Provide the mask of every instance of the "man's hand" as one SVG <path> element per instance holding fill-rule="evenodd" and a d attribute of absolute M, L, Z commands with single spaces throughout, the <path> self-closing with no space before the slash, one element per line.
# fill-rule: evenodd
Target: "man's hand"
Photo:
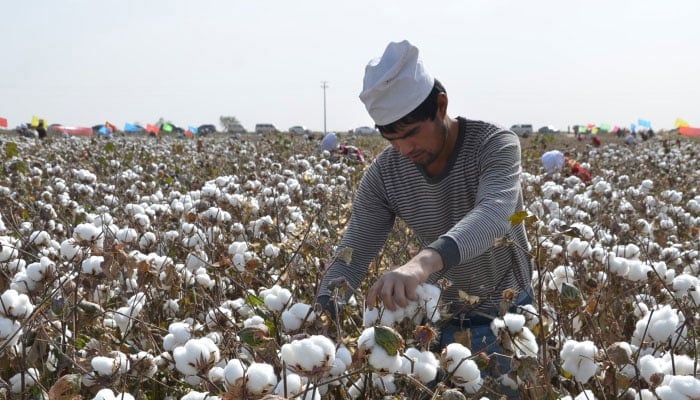
<path fill-rule="evenodd" d="M 425 249 L 421 251 L 407 263 L 397 268 L 382 275 L 376 283 L 369 290 L 366 300 L 367 307 L 373 308 L 379 299 L 386 308 L 393 311 L 400 307 L 407 307 L 409 300 L 413 301 L 417 300 L 416 290 L 417 286 L 427 281 L 428 277 L 433 273 L 439 271 L 443 268 L 442 258 L 437 251 L 430 249 Z"/>

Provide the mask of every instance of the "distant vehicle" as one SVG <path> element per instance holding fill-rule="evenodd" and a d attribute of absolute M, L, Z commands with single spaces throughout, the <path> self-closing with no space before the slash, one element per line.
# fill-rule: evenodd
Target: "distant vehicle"
<path fill-rule="evenodd" d="M 297 134 L 308 134 L 310 131 L 303 126 L 293 126 L 288 129 L 289 134 L 290 133 Z"/>
<path fill-rule="evenodd" d="M 374 134 L 378 133 L 377 129 L 370 127 L 366 126 L 362 126 L 360 127 L 355 128 L 353 132 L 356 134 Z"/>
<path fill-rule="evenodd" d="M 540 133 L 554 133 L 558 132 L 558 128 L 557 130 L 554 126 L 548 125 L 550 126 L 544 126 L 539 128 L 537 132 Z"/>
<path fill-rule="evenodd" d="M 278 133 L 279 132 L 277 128 L 272 124 L 268 123 L 259 123 L 261 124 L 256 124 L 255 129 L 255 133 L 260 134 Z"/>
<path fill-rule="evenodd" d="M 202 135 L 206 135 L 217 132 L 216 131 L 216 129 L 215 125 L 211 124 L 202 124 L 204 125 L 200 125 L 197 129 L 197 134 Z"/>
<path fill-rule="evenodd" d="M 533 132 L 533 128 L 531 124 L 514 124 L 516 125 L 512 125 L 510 129 L 519 136 L 526 138 L 530 136 Z"/>

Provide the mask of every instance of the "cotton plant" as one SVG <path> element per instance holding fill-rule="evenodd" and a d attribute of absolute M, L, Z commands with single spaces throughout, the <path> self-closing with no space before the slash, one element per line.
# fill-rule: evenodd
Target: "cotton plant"
<path fill-rule="evenodd" d="M 291 371 L 301 376 L 312 377 L 324 376 L 332 369 L 335 360 L 336 350 L 335 345 L 332 340 L 325 336 L 319 335 L 314 335 L 307 338 L 293 341 L 282 346 L 280 352 L 280 358 Z"/>
<path fill-rule="evenodd" d="M 478 392 L 483 384 L 481 373 L 477 365 L 473 359 L 471 351 L 466 347 L 459 343 L 450 343 L 442 351 L 440 355 L 440 364 L 448 374 L 450 381 L 455 385 L 463 389 L 466 393 L 471 394 Z"/>
<path fill-rule="evenodd" d="M 261 396 L 272 392 L 277 384 L 277 377 L 275 374 L 273 366 L 269 364 L 254 362 L 249 365 L 245 365 L 240 359 L 231 359 L 223 369 L 224 379 L 225 384 L 228 391 L 239 395 L 243 393 L 254 396 Z"/>
<path fill-rule="evenodd" d="M 85 386 L 90 387 L 96 385 L 99 378 L 106 378 L 113 379 L 125 374 L 130 370 L 131 365 L 129 357 L 125 354 L 119 351 L 113 351 L 105 356 L 96 356 L 91 359 L 90 362 L 92 370 L 82 376 L 82 381 Z"/>
<path fill-rule="evenodd" d="M 577 382 L 586 383 L 596 372 L 598 368 L 595 358 L 598 350 L 594 343 L 588 340 L 579 342 L 570 338 L 564 343 L 560 352 L 560 356 L 563 362 L 562 369 L 572 375 Z"/>
<path fill-rule="evenodd" d="M 290 302 L 292 297 L 291 291 L 278 285 L 274 285 L 269 288 L 262 288 L 259 292 L 259 294 L 268 309 L 273 312 L 281 313 Z"/>
<path fill-rule="evenodd" d="M 402 366 L 400 370 L 402 373 L 414 376 L 419 381 L 423 384 L 427 384 L 436 378 L 440 362 L 433 352 L 427 350 L 423 351 L 416 348 L 410 347 L 404 352 L 402 360 Z"/>
<path fill-rule="evenodd" d="M 529 328 L 525 326 L 526 318 L 523 314 L 507 313 L 501 318 L 497 318 L 493 320 L 490 326 L 492 331 L 497 337 L 502 346 L 505 350 L 510 351 L 518 357 L 538 357 L 538 352 L 539 348 L 535 336 Z"/>
<path fill-rule="evenodd" d="M 173 359 L 175 362 L 175 367 L 180 373 L 184 375 L 187 381 L 196 384 L 200 382 L 199 376 L 206 376 L 207 371 L 220 361 L 220 350 L 210 338 L 206 337 L 189 339 L 183 346 L 175 347 L 172 353 Z"/>
<path fill-rule="evenodd" d="M 668 305 L 663 305 L 654 309 L 644 315 L 637 322 L 631 339 L 631 343 L 636 346 L 640 346 L 644 344 L 660 344 L 666 342 L 677 330 L 682 329 L 685 318 L 682 313 Z"/>
<path fill-rule="evenodd" d="M 10 392 L 14 394 L 26 393 L 30 391 L 34 387 L 38 385 L 41 377 L 39 370 L 35 368 L 30 368 L 25 371 L 27 372 L 18 373 L 12 376 L 9 381 Z M 24 386 L 21 385 L 24 383 Z"/>
<path fill-rule="evenodd" d="M 0 317 L 5 317 L 5 318 L 22 320 L 30 316 L 33 312 L 35 308 L 29 297 L 25 294 L 12 289 L 7 289 L 0 297 Z"/>
<path fill-rule="evenodd" d="M 316 319 L 316 314 L 310 305 L 302 303 L 294 303 L 287 309 L 282 312 L 281 317 L 283 329 L 287 333 L 296 331 L 300 329 L 305 322 L 312 322 Z"/>
<path fill-rule="evenodd" d="M 440 288 L 434 285 L 424 283 L 416 287 L 417 300 L 413 301 L 409 301 L 407 307 L 399 307 L 395 310 L 391 310 L 381 305 L 377 307 L 365 307 L 363 315 L 363 323 L 365 327 L 370 327 L 376 324 L 391 326 L 399 323 L 405 319 L 410 319 L 419 324 L 425 317 L 433 322 L 437 322 L 441 316 L 438 309 L 441 292 Z"/>

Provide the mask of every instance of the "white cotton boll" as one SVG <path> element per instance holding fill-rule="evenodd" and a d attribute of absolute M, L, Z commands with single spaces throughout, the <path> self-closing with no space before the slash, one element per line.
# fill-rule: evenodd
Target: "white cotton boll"
<path fill-rule="evenodd" d="M 149 231 L 140 236 L 138 243 L 140 249 L 145 250 L 150 248 L 154 245 L 156 244 L 157 240 L 155 233 Z"/>
<path fill-rule="evenodd" d="M 663 368 L 665 374 L 670 375 L 674 374 L 677 375 L 696 375 L 697 371 L 696 372 L 695 364 L 696 360 L 684 354 L 675 354 L 671 359 L 671 353 L 666 353 L 663 358 L 664 361 Z"/>
<path fill-rule="evenodd" d="M 90 256 L 82 262 L 81 267 L 82 265 L 82 272 L 89 275 L 99 275 L 103 273 L 102 266 L 103 261 L 104 263 L 104 256 Z"/>
<path fill-rule="evenodd" d="M 216 327 L 220 327 L 224 328 L 231 327 L 236 323 L 232 310 L 224 307 L 218 307 L 211 310 L 210 309 L 205 318 L 205 323 L 208 327 L 212 328 Z"/>
<path fill-rule="evenodd" d="M 269 392 L 273 390 L 277 383 L 277 379 L 274 370 L 273 366 L 265 363 L 252 363 L 248 368 L 246 372 L 246 388 L 249 394 L 257 395 Z"/>
<path fill-rule="evenodd" d="M 316 314 L 310 310 L 313 308 L 309 305 L 301 303 L 296 303 L 282 313 L 282 321 L 286 331 L 294 331 L 299 329 L 304 321 L 310 322 L 315 320 Z"/>
<path fill-rule="evenodd" d="M 676 396 L 680 395 L 683 400 L 688 399 L 695 399 L 700 398 L 700 380 L 699 380 L 692 376 L 666 375 L 663 382 L 662 386 L 656 389 L 656 393 L 662 400 L 666 400 L 675 398 L 677 397 L 667 397 L 666 395 L 672 394 Z M 661 390 L 667 388 L 669 390 Z"/>
<path fill-rule="evenodd" d="M 117 230 L 115 234 L 115 238 L 120 242 L 126 244 L 130 244 L 135 242 L 138 237 L 138 234 L 136 230 L 132 228 L 122 228 Z"/>
<path fill-rule="evenodd" d="M 192 390 L 186 394 L 182 396 L 179 400 L 221 400 L 221 397 L 212 395 L 208 392 L 200 392 Z M 166 398 L 166 400 L 174 400 L 174 398 Z"/>
<path fill-rule="evenodd" d="M 628 261 L 629 270 L 625 277 L 627 279 L 634 282 L 638 282 L 647 280 L 649 272 L 651 272 L 651 266 L 643 262 L 638 259 L 632 259 Z"/>
<path fill-rule="evenodd" d="M 407 373 L 413 373 L 419 381 L 425 384 L 429 383 L 436 377 L 439 364 L 439 362 L 434 353 L 427 351 L 422 352 L 414 348 L 408 348 L 406 351 L 402 360 L 403 365 L 402 368 Z M 410 358 L 413 362 L 413 369 L 411 372 L 411 362 L 407 359 Z"/>
<path fill-rule="evenodd" d="M 95 356 L 91 361 L 91 365 L 95 373 L 101 376 L 111 376 L 117 371 L 118 367 L 114 358 L 110 357 L 100 356 Z"/>
<path fill-rule="evenodd" d="M 223 376 L 225 384 L 230 388 L 238 384 L 240 379 L 244 378 L 245 374 L 245 368 L 241 360 L 237 359 L 229 360 L 223 370 Z"/>
<path fill-rule="evenodd" d="M 59 253 L 62 259 L 67 261 L 80 260 L 83 256 L 82 248 L 78 245 L 76 239 L 70 238 L 65 240 L 61 243 Z"/>
<path fill-rule="evenodd" d="M 40 379 L 39 371 L 35 368 L 29 368 L 26 372 L 17 374 L 11 377 L 9 382 L 10 386 L 10 391 L 17 394 L 25 392 L 30 388 L 36 385 Z M 22 378 L 24 378 L 24 387 L 22 387 Z"/>
<path fill-rule="evenodd" d="M 593 342 L 589 341 L 584 341 L 580 342 L 573 340 L 567 340 L 564 344 L 560 353 L 561 358 L 564 362 L 562 368 L 574 376 L 577 381 L 583 383 L 587 382 L 595 373 L 597 369 L 597 365 L 594 360 L 597 349 Z"/>
<path fill-rule="evenodd" d="M 294 395 L 302 393 L 305 387 L 301 377 L 297 374 L 292 373 L 288 373 L 281 378 L 274 390 L 274 394 L 280 396 L 290 395 Z"/>
<path fill-rule="evenodd" d="M 0 346 L 4 346 L 8 348 L 16 345 L 22 333 L 22 324 L 18 321 L 3 317 L 0 317 Z"/>
<path fill-rule="evenodd" d="M 93 398 L 93 400 L 115 400 L 116 398 L 114 393 L 111 389 L 107 388 L 103 388 L 97 392 Z"/>
<path fill-rule="evenodd" d="M 679 322 L 679 317 L 677 311 L 668 305 L 665 305 L 651 313 L 649 315 L 648 321 L 646 322 L 647 328 L 647 334 L 651 340 L 658 343 L 667 340 L 674 331 Z M 643 332 L 639 332 L 635 328 L 635 333 L 639 336 L 643 335 Z"/>
<path fill-rule="evenodd" d="M 371 366 L 382 374 L 391 374 L 399 371 L 402 365 L 401 357 L 398 352 L 393 356 L 389 355 L 381 346 L 374 346 L 369 354 L 368 361 Z"/>
<path fill-rule="evenodd" d="M 264 252 L 265 256 L 272 258 L 276 258 L 279 254 L 280 252 L 280 248 L 271 244 L 267 244 L 264 249 Z"/>
<path fill-rule="evenodd" d="M 264 289 L 260 291 L 260 294 L 264 299 L 265 304 L 270 311 L 277 312 L 281 312 L 291 299 L 291 293 L 288 289 L 280 287 L 279 285 L 275 285 L 269 289 Z"/>
<path fill-rule="evenodd" d="M 266 324 L 264 318 L 258 315 L 253 315 L 244 321 L 244 327 L 252 327 L 262 325 Z"/>
<path fill-rule="evenodd" d="M 74 228 L 73 235 L 74 238 L 79 241 L 94 241 L 98 239 L 102 233 L 102 230 L 93 224 L 87 223 L 83 223 L 78 225 Z"/>
<path fill-rule="evenodd" d="M 199 250 L 188 253 L 185 263 L 185 267 L 189 270 L 193 272 L 202 267 L 205 267 L 208 260 L 208 255 L 203 251 Z"/>
<path fill-rule="evenodd" d="M 525 316 L 520 314 L 510 313 L 506 313 L 503 318 L 506 327 L 511 334 L 516 334 L 521 331 L 525 323 Z"/>
<path fill-rule="evenodd" d="M 36 246 L 48 246 L 51 240 L 51 237 L 48 232 L 44 231 L 35 231 L 30 234 L 28 241 L 28 244 L 32 244 Z"/>
<path fill-rule="evenodd" d="M 564 250 L 562 246 L 560 245 L 553 245 L 549 250 L 549 255 L 550 259 L 552 259 L 556 258 L 562 254 Z"/>
<path fill-rule="evenodd" d="M 607 265 L 611 272 L 617 275 L 622 276 L 626 276 L 629 271 L 629 264 L 626 258 L 616 256 L 614 252 L 609 252 L 607 258 Z"/>
<path fill-rule="evenodd" d="M 237 271 L 242 272 L 246 271 L 245 270 L 246 265 L 246 261 L 245 257 L 243 253 L 237 253 L 233 255 L 233 257 L 232 262 Z"/>
<path fill-rule="evenodd" d="M 663 374 L 663 361 L 653 356 L 653 355 L 648 354 L 639 358 L 638 363 L 639 372 L 642 377 L 647 383 L 652 384 L 651 380 L 652 375 Z"/>
<path fill-rule="evenodd" d="M 371 308 L 365 308 L 363 315 L 363 327 L 368 328 L 374 326 L 378 322 L 379 318 L 379 314 L 380 310 L 379 307 L 373 307 Z"/>

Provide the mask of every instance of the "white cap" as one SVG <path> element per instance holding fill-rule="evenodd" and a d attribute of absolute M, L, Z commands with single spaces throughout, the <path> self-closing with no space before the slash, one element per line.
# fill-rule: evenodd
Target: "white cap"
<path fill-rule="evenodd" d="M 381 58 L 371 60 L 366 67 L 362 91 L 359 97 L 376 124 L 381 126 L 390 124 L 397 121 L 408 114 L 420 105 L 430 93 L 434 85 L 434 78 L 427 72 L 418 56 L 418 49 L 406 40 L 399 42 L 390 42 Z"/>
<path fill-rule="evenodd" d="M 322 151 L 329 151 L 329 152 L 333 151 L 337 148 L 338 144 L 338 140 L 336 135 L 332 132 L 328 132 L 323 138 L 321 142 L 321 147 Z"/>
<path fill-rule="evenodd" d="M 561 151 L 557 150 L 550 150 L 552 151 L 545 152 L 542 156 L 542 163 L 544 168 L 547 173 L 553 173 L 560 169 L 564 166 L 564 155 Z"/>

